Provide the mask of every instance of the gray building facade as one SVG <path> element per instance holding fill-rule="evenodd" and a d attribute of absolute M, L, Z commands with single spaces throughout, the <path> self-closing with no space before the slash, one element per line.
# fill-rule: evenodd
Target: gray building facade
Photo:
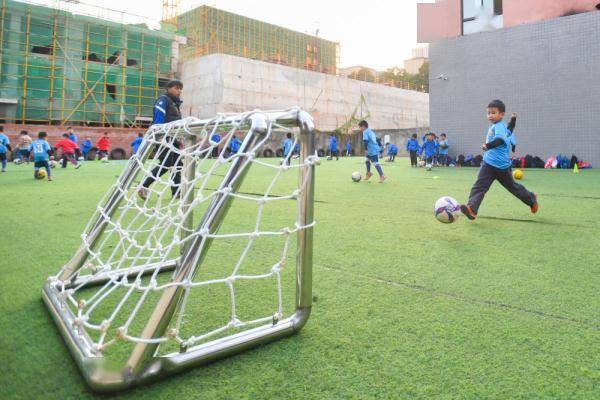
<path fill-rule="evenodd" d="M 592 12 L 449 39 L 430 44 L 430 118 L 432 131 L 448 133 L 451 146 L 451 155 L 480 153 L 487 125 L 486 106 L 490 100 L 498 98 L 507 104 L 506 123 L 513 111 L 519 114 L 515 132 L 518 142 L 516 155 L 521 156 L 528 154 L 545 158 L 558 154 L 577 155 L 579 159 L 591 162 L 593 166 L 600 167 L 600 12 Z"/>

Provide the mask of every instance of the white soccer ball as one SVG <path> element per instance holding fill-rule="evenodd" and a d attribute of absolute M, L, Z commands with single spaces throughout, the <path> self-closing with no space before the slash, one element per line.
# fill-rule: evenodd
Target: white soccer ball
<path fill-rule="evenodd" d="M 49 161 L 49 165 L 51 168 L 55 168 L 57 165 L 58 164 L 57 161 L 53 160 L 51 160 Z"/>
<path fill-rule="evenodd" d="M 81 161 L 79 162 L 84 161 L 84 156 L 83 158 L 82 156 L 78 158 L 78 161 Z"/>
<path fill-rule="evenodd" d="M 362 176 L 360 172 L 356 171 L 352 173 L 351 177 L 354 182 L 359 182 L 362 178 Z"/>
<path fill-rule="evenodd" d="M 106 163 L 110 162 L 109 161 L 108 157 L 106 156 L 105 156 L 101 158 L 101 162 Z"/>
<path fill-rule="evenodd" d="M 460 206 L 457 201 L 453 197 L 445 196 L 438 199 L 435 204 L 434 209 L 434 214 L 436 218 L 439 222 L 446 223 L 453 223 L 459 218 L 460 214 Z"/>
<path fill-rule="evenodd" d="M 426 167 L 425 165 L 426 170 L 431 171 L 432 169 L 432 164 L 426 164 Z"/>
<path fill-rule="evenodd" d="M 420 167 L 424 167 L 426 164 L 427 163 L 423 160 L 421 160 L 418 162 L 418 166 Z"/>
<path fill-rule="evenodd" d="M 22 163 L 22 160 L 18 158 L 17 159 L 13 159 L 15 160 L 13 161 L 15 165 L 18 165 Z"/>

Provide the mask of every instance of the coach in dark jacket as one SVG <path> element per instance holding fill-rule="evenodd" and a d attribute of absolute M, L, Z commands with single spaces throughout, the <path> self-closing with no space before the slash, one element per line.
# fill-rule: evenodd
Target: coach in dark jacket
<path fill-rule="evenodd" d="M 138 190 L 138 194 L 144 201 L 147 197 L 147 189 L 153 184 L 156 179 L 164 174 L 173 167 L 176 167 L 172 177 L 172 183 L 171 190 L 174 197 L 179 196 L 178 192 L 181 178 L 181 171 L 183 164 L 178 153 L 169 146 L 159 146 L 156 156 L 160 163 L 152 170 L 150 175 L 144 181 L 141 188 Z M 181 119 L 181 114 L 180 107 L 182 103 L 180 96 L 183 89 L 183 83 L 178 80 L 171 80 L 167 85 L 166 92 L 158 98 L 154 106 L 153 113 L 153 124 L 160 124 L 167 123 Z M 165 140 L 172 145 L 178 150 L 182 145 L 172 135 Z"/>

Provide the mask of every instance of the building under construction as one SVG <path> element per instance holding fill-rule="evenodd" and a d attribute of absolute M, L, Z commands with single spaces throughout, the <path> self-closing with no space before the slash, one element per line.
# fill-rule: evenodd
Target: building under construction
<path fill-rule="evenodd" d="M 319 37 L 298 32 L 229 12 L 206 6 L 201 6 L 182 14 L 177 18 L 178 34 L 187 37 L 187 44 L 182 50 L 182 58 L 186 60 L 216 53 L 225 54 L 258 60 L 325 73 L 336 74 L 339 56 L 339 44 Z"/>
<path fill-rule="evenodd" d="M 173 34 L 150 29 L 145 25 L 124 24 L 77 14 L 57 8 L 52 8 L 9 0 L 0 0 L 0 121 L 7 123 L 39 123 L 57 125 L 132 126 L 151 122 L 152 106 L 164 83 L 176 69 L 172 64 L 172 58 L 177 50 Z"/>

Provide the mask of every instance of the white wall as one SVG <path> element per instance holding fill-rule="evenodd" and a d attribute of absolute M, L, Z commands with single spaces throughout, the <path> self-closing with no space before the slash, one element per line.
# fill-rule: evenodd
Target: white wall
<path fill-rule="evenodd" d="M 364 97 L 363 116 L 370 111 L 369 124 L 375 129 L 399 129 L 429 126 L 429 94 L 416 92 L 309 71 L 227 55 L 216 54 L 198 58 L 181 63 L 179 67 L 179 74 L 184 84 L 182 111 L 184 115 L 204 118 L 212 116 L 219 112 L 240 112 L 255 109 L 281 109 L 299 105 L 312 114 L 319 130 L 332 130 L 344 124 L 360 104 L 361 93 Z"/>

